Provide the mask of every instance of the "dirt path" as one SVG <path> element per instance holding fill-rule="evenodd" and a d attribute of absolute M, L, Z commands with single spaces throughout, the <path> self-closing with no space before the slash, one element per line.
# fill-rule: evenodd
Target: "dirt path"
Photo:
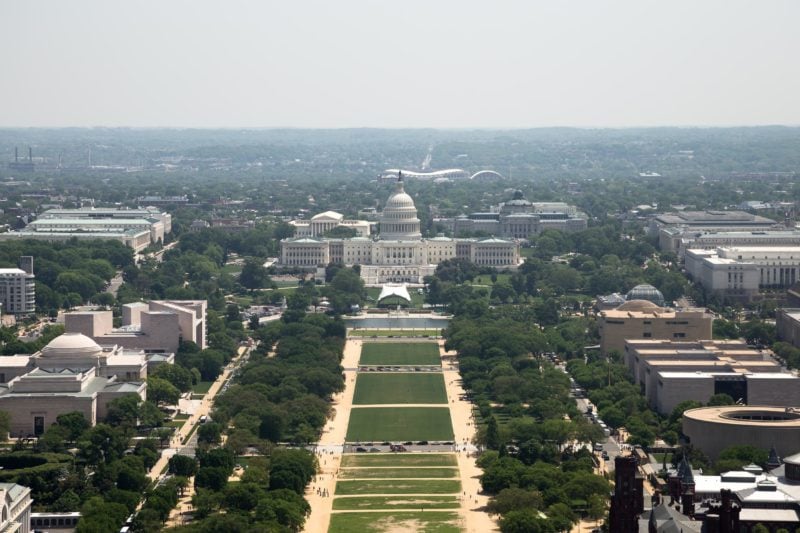
<path fill-rule="evenodd" d="M 586 533 L 591 531 L 595 528 L 601 526 L 602 522 L 598 520 L 594 520 L 582 519 L 572 527 L 570 533 Z"/>
<path fill-rule="evenodd" d="M 455 439 L 458 451 L 457 458 L 463 492 L 461 500 L 461 513 L 464 518 L 465 532 L 470 533 L 483 533 L 499 530 L 497 523 L 490 515 L 483 510 L 488 503 L 489 497 L 479 493 L 481 489 L 479 478 L 483 471 L 475 463 L 474 455 L 477 451 L 473 443 L 476 431 L 472 415 L 472 403 L 461 399 L 465 393 L 461 383 L 457 366 L 443 359 L 443 370 Z M 439 340 L 440 354 L 455 355 L 445 351 L 444 340 Z"/>
<path fill-rule="evenodd" d="M 334 397 L 333 406 L 335 413 L 327 422 L 317 445 L 320 472 L 310 484 L 305 496 L 311 507 L 311 513 L 304 526 L 304 531 L 308 533 L 324 533 L 328 530 L 331 514 L 337 473 L 340 465 L 355 387 L 356 370 L 345 370 L 345 390 Z M 345 345 L 342 366 L 346 369 L 353 369 L 357 368 L 361 350 L 362 340 L 348 338 Z"/>
<path fill-rule="evenodd" d="M 442 403 L 430 404 L 414 404 L 410 403 L 406 404 L 360 404 L 352 405 L 352 408 L 356 409 L 359 408 L 379 408 L 384 407 L 388 408 L 409 407 L 437 407 L 439 408 L 447 406 L 447 403 L 443 402 Z"/>
<path fill-rule="evenodd" d="M 184 492 L 184 495 L 180 497 L 177 505 L 171 511 L 167 521 L 166 522 L 165 527 L 177 527 L 186 523 L 186 519 L 191 517 L 192 510 L 191 500 L 194 494 L 194 477 L 190 477 L 188 485 Z"/>

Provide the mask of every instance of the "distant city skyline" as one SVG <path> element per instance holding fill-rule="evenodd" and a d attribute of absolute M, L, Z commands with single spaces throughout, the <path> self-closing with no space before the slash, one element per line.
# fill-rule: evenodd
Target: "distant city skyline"
<path fill-rule="evenodd" d="M 788 0 L 762 2 L 709 0 L 701 2 L 592 1 L 554 2 L 409 1 L 392 3 L 363 0 L 283 2 L 184 0 L 123 3 L 83 0 L 64 2 L 36 0 L 4 4 L 0 21 L 0 48 L 3 52 L 0 127 L 110 127 L 292 128 L 481 128 L 705 126 L 800 125 L 800 71 L 798 67 L 800 3 Z"/>

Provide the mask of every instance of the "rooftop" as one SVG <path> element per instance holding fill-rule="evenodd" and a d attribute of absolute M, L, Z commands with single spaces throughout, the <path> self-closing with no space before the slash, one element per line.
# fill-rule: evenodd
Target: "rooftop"
<path fill-rule="evenodd" d="M 797 511 L 793 509 L 775 509 L 745 508 L 740 511 L 739 519 L 743 521 L 754 522 L 800 522 Z"/>
<path fill-rule="evenodd" d="M 129 393 L 139 393 L 140 389 L 144 386 L 144 382 L 114 382 L 105 386 L 104 390 L 108 392 Z"/>
<path fill-rule="evenodd" d="M 763 239 L 787 237 L 793 237 L 800 238 L 800 231 L 794 230 L 760 230 L 758 231 L 714 231 L 702 232 L 696 235 L 696 239 L 710 238 L 708 239 L 719 238 L 734 238 Z"/>
<path fill-rule="evenodd" d="M 0 268 L 0 275 L 24 275 L 27 273 L 23 270 L 18 268 Z"/>
<path fill-rule="evenodd" d="M 714 223 L 752 223 L 775 224 L 773 220 L 743 211 L 732 210 L 728 211 L 706 210 L 704 211 L 683 211 L 658 215 L 657 220 L 669 223 L 701 224 Z"/>
<path fill-rule="evenodd" d="M 755 253 L 766 252 L 789 252 L 800 253 L 800 246 L 726 246 L 719 249 L 741 252 L 751 252 Z"/>
<path fill-rule="evenodd" d="M 683 416 L 694 420 L 719 423 L 727 425 L 740 426 L 751 426 L 756 425 L 767 428 L 782 428 L 794 430 L 800 429 L 800 414 L 795 413 L 787 408 L 762 406 L 737 406 L 704 407 L 692 409 L 685 411 Z M 792 457 L 786 457 L 784 461 L 790 461 Z"/>
<path fill-rule="evenodd" d="M 71 218 L 53 217 L 51 218 L 41 218 L 31 222 L 28 226 L 36 226 L 42 224 L 55 224 L 64 225 L 87 226 L 103 226 L 111 224 L 118 225 L 152 225 L 158 219 L 138 218 L 132 218 L 128 219 L 118 218 L 101 219 L 93 218 Z"/>
<path fill-rule="evenodd" d="M 0 356 L 0 366 L 8 368 L 9 367 L 24 367 L 28 365 L 30 361 L 30 355 L 13 355 L 11 356 Z"/>

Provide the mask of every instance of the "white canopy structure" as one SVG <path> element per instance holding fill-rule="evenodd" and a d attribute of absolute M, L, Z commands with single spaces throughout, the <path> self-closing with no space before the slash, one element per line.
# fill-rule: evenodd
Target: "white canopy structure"
<path fill-rule="evenodd" d="M 406 284 L 386 284 L 382 286 L 380 295 L 378 296 L 377 303 L 379 304 L 384 300 L 393 297 L 401 299 L 410 304 L 411 302 L 411 297 L 407 289 Z"/>

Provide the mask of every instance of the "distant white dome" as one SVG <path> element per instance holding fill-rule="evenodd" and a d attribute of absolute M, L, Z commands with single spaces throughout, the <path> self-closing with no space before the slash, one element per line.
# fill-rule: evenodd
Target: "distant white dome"
<path fill-rule="evenodd" d="M 65 358 L 84 357 L 99 356 L 102 352 L 102 348 L 92 339 L 80 333 L 64 333 L 47 344 L 41 351 L 42 357 L 53 358 Z"/>

